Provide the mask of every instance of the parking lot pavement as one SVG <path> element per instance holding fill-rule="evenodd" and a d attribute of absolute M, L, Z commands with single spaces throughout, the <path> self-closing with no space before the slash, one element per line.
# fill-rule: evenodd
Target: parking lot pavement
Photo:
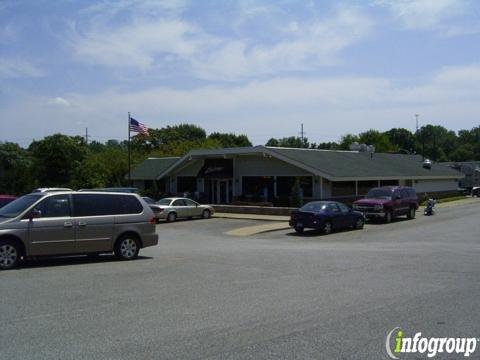
<path fill-rule="evenodd" d="M 0 358 L 11 359 L 331 359 L 388 359 L 385 344 L 387 333 L 400 326 L 408 337 L 420 332 L 427 337 L 480 337 L 480 313 L 478 309 L 480 294 L 480 207 L 478 203 L 440 209 L 436 216 L 428 217 L 418 214 L 415 220 L 401 220 L 388 224 L 369 224 L 364 230 L 339 232 L 326 236 L 311 232 L 299 237 L 289 229 L 246 237 L 227 236 L 223 233 L 239 228 L 259 224 L 248 220 L 217 219 L 186 221 L 158 225 L 159 245 L 142 251 L 139 260 L 124 262 L 106 256 L 94 261 L 83 258 L 46 260 L 31 263 L 17 270 L 0 272 L 0 322 L 2 329 L 0 340 Z M 415 354 L 402 354 L 401 359 L 426 358 Z M 471 358 L 479 358 L 480 343 Z"/>

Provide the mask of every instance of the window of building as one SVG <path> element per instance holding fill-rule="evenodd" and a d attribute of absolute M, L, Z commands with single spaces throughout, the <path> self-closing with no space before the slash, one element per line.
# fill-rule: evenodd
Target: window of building
<path fill-rule="evenodd" d="M 177 179 L 177 192 L 181 193 L 188 192 L 192 193 L 196 191 L 197 187 L 197 178 L 194 176 L 178 176 Z"/>
<path fill-rule="evenodd" d="M 358 181 L 358 195 L 366 195 L 370 189 L 374 188 L 378 186 L 378 181 Z"/>
<path fill-rule="evenodd" d="M 380 182 L 380 186 L 397 186 L 399 185 L 399 181 L 397 180 L 381 180 Z"/>
<path fill-rule="evenodd" d="M 355 196 L 355 182 L 353 181 L 343 181 L 341 182 L 332 182 L 332 187 L 331 189 L 332 197 L 351 196 Z"/>
<path fill-rule="evenodd" d="M 297 178 L 300 183 L 300 187 L 304 197 L 312 197 L 313 178 L 310 176 L 293 177 L 291 176 L 277 176 L 277 196 L 288 196 L 292 195 L 292 192 Z"/>

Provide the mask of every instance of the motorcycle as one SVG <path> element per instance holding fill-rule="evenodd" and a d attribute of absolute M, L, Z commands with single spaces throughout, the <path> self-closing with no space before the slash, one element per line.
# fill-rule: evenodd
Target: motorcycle
<path fill-rule="evenodd" d="M 428 199 L 428 200 L 425 206 L 424 211 L 424 215 L 426 216 L 430 216 L 435 214 L 435 207 L 436 201 L 433 199 Z"/>

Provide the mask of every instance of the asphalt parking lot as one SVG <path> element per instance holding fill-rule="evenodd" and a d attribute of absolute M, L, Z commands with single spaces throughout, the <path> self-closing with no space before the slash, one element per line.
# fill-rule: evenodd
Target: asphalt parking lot
<path fill-rule="evenodd" d="M 0 340 L 0 359 L 319 359 L 388 359 L 385 344 L 387 332 L 399 326 L 409 335 L 419 332 L 428 337 L 480 337 L 480 203 L 442 208 L 433 218 L 417 214 L 415 221 L 399 220 L 389 224 L 368 224 L 364 230 L 340 232 L 325 236 L 311 231 L 300 237 L 289 229 L 243 237 L 227 235 L 233 229 L 257 225 L 253 220 L 210 219 L 158 224 L 159 245 L 142 251 L 138 260 L 128 262 L 116 261 L 110 255 L 93 260 L 82 257 L 31 261 L 19 270 L 0 272 L 0 322 L 2 329 Z M 420 356 L 402 354 L 402 359 L 427 358 Z M 480 358 L 478 349 L 471 358 Z"/>

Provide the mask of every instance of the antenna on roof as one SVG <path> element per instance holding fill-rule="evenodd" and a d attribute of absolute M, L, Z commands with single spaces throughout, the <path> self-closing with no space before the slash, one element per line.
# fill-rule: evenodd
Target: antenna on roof
<path fill-rule="evenodd" d="M 301 133 L 300 131 L 301 139 L 301 146 L 303 149 L 304 145 L 304 135 L 305 135 L 303 123 L 301 123 Z"/>

